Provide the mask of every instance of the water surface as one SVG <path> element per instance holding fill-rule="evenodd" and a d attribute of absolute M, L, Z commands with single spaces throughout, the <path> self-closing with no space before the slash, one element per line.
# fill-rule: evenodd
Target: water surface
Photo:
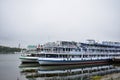
<path fill-rule="evenodd" d="M 19 71 L 19 67 L 18 67 L 21 63 L 19 59 L 20 54 L 0 54 L 0 80 L 27 80 L 23 75 L 22 77 Z"/>
<path fill-rule="evenodd" d="M 20 60 L 19 59 L 20 54 L 0 54 L 0 80 L 90 80 L 92 76 L 102 76 L 114 73 L 120 73 L 120 67 L 112 64 L 99 64 L 95 65 L 97 64 L 91 65 L 72 65 L 56 66 L 41 66 L 38 64 L 21 64 Z"/>

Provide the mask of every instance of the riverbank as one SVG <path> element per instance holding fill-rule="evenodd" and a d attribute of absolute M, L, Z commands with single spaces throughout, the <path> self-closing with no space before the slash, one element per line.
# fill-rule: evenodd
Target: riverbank
<path fill-rule="evenodd" d="M 120 80 L 120 73 L 113 73 L 111 74 L 110 74 L 102 76 L 93 76 L 91 80 Z"/>
<path fill-rule="evenodd" d="M 120 80 L 120 73 L 112 73 L 114 74 L 109 74 L 102 77 L 100 80 Z"/>

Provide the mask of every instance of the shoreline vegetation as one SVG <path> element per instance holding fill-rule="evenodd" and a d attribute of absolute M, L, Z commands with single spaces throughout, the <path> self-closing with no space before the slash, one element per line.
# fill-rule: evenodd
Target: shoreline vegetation
<path fill-rule="evenodd" d="M 92 76 L 92 79 L 90 80 L 120 80 L 120 73 L 111 73 L 113 74 L 109 74 L 102 76 Z"/>
<path fill-rule="evenodd" d="M 10 53 L 21 52 L 21 50 L 24 50 L 20 48 L 12 47 L 4 46 L 0 45 L 0 54 L 6 54 Z"/>

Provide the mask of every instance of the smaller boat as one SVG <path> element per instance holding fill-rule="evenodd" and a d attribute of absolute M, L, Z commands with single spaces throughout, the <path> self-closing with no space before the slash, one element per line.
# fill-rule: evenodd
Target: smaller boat
<path fill-rule="evenodd" d="M 40 52 L 35 51 L 37 52 L 33 51 L 35 52 L 31 51 L 27 51 L 23 53 L 22 54 L 19 58 L 20 59 L 22 63 L 38 63 L 38 57 L 40 57 Z"/>
<path fill-rule="evenodd" d="M 36 46 L 37 45 L 28 45 L 27 50 L 22 51 L 22 55 L 18 58 L 20 59 L 22 63 L 38 63 L 38 57 L 40 57 L 42 47 L 41 49 L 40 45 Z"/>

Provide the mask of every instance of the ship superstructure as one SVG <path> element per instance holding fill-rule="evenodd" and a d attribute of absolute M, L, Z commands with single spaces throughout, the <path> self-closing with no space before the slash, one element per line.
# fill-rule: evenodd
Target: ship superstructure
<path fill-rule="evenodd" d="M 87 40 L 87 42 L 83 43 L 82 42 L 68 41 L 64 41 L 50 42 L 43 45 L 43 51 L 41 53 L 41 57 L 38 58 L 39 63 L 42 65 L 54 65 L 61 64 L 59 65 L 64 64 L 75 64 L 88 63 L 92 64 L 90 63 L 101 63 L 110 61 L 111 59 L 115 57 L 120 56 L 120 43 L 118 42 L 110 42 L 104 41 L 100 43 L 101 42 L 97 42 L 94 40 Z"/>

